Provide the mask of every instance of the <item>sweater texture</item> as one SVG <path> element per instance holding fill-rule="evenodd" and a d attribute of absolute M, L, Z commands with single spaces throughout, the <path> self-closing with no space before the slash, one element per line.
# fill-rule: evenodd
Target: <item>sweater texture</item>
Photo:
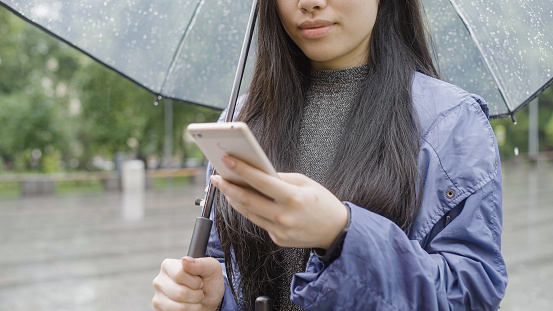
<path fill-rule="evenodd" d="M 306 102 L 300 132 L 300 156 L 297 163 L 298 172 L 304 174 L 319 183 L 323 184 L 337 152 L 338 142 L 343 133 L 345 123 L 350 109 L 357 98 L 361 86 L 368 69 L 368 64 L 356 67 L 339 70 L 312 71 L 312 84 L 306 95 Z M 310 253 L 310 249 L 286 248 L 284 254 L 285 277 L 280 288 L 280 294 L 275 301 L 275 307 L 279 310 L 304 310 L 290 301 L 290 284 L 294 274 L 305 271 L 306 264 Z"/>

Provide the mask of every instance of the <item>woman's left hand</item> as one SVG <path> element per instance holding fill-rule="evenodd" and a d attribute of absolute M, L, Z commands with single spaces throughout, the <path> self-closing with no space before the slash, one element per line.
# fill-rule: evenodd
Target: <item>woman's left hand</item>
<path fill-rule="evenodd" d="M 222 158 L 226 166 L 244 179 L 252 189 L 238 186 L 227 181 L 218 175 L 211 177 L 211 181 L 225 196 L 232 207 L 248 219 L 268 232 L 271 238 L 277 245 L 287 247 L 316 248 L 328 249 L 340 232 L 347 224 L 348 213 L 346 207 L 328 190 L 318 183 L 302 174 L 294 173 L 278 173 L 280 179 L 265 173 L 236 158 L 226 156 Z"/>

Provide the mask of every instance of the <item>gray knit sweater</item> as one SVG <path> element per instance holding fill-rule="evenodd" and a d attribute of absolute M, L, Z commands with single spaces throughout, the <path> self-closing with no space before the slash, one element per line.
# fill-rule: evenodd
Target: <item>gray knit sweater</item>
<path fill-rule="evenodd" d="M 300 157 L 297 166 L 298 171 L 318 182 L 323 183 L 329 168 L 336 153 L 337 144 L 343 132 L 345 122 L 350 108 L 357 97 L 362 81 L 368 70 L 368 65 L 339 70 L 314 71 L 312 75 L 313 79 L 311 87 L 308 91 L 300 133 Z M 280 295 L 275 300 L 275 307 L 279 310 L 304 310 L 290 301 L 290 286 L 293 274 L 305 271 L 309 250 L 305 249 L 286 248 L 284 260 L 286 268 L 286 277 L 280 289 Z"/>

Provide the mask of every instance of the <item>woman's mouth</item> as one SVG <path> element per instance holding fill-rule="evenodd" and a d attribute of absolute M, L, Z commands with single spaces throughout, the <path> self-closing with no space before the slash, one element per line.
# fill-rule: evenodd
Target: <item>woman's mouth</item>
<path fill-rule="evenodd" d="M 334 27 L 334 23 L 326 21 L 308 21 L 310 22 L 305 22 L 299 25 L 300 31 L 303 36 L 309 39 L 318 38 L 323 36 L 330 32 L 330 30 Z"/>

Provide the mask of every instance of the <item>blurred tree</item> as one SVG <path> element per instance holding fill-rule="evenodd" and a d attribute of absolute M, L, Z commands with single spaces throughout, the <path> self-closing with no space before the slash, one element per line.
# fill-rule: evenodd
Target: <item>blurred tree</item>
<path fill-rule="evenodd" d="M 6 163 L 15 163 L 17 157 L 27 160 L 28 166 L 19 168 L 42 169 L 42 161 L 47 156 L 68 150 L 68 142 L 70 139 L 68 124 L 64 122 L 62 117 L 53 101 L 49 99 L 45 99 L 40 96 L 30 96 L 26 94 L 22 94 L 18 92 L 3 97 L 0 112 L 1 135 L 0 136 L 0 153 Z M 54 167 L 50 164 L 49 169 L 54 171 Z M 23 163 L 19 161 L 19 166 Z"/>
<path fill-rule="evenodd" d="M 83 153 L 90 156 L 100 154 L 110 159 L 116 152 L 132 152 L 143 159 L 151 155 L 161 158 L 163 149 L 164 129 L 164 115 L 163 100 L 156 105 L 152 94 L 112 71 L 91 61 L 79 71 L 77 80 L 81 83 L 79 87 L 82 92 L 79 97 L 82 103 L 81 117 L 82 121 L 78 134 L 79 141 L 82 143 Z M 186 158 L 191 147 L 185 143 L 183 135 L 184 130 L 189 123 L 201 121 L 214 121 L 220 113 L 215 110 L 177 103 L 174 106 L 173 138 L 174 154 L 179 154 L 181 158 Z M 91 159 L 82 159 L 86 161 Z"/>
<path fill-rule="evenodd" d="M 548 151 L 553 151 L 553 87 L 549 87 L 542 95 L 540 98 L 540 106 L 543 107 L 540 111 L 540 124 L 543 124 L 544 136 L 543 143 L 543 150 Z"/>
<path fill-rule="evenodd" d="M 53 155 L 67 152 L 71 134 L 70 130 L 71 120 L 67 116 L 65 107 L 63 103 L 67 101 L 67 81 L 71 79 L 73 72 L 77 69 L 75 58 L 66 52 L 69 50 L 58 41 L 43 35 L 26 24 L 18 20 L 5 10 L 0 10 L 0 17 L 0 35 L 2 39 L 0 47 L 0 154 L 6 166 L 21 169 L 44 170 L 43 161 Z M 56 170 L 56 165 L 49 164 L 47 170 Z"/>
<path fill-rule="evenodd" d="M 490 120 L 498 139 L 501 156 L 506 159 L 515 156 L 515 147 L 521 155 L 528 152 L 529 118 L 529 108 L 528 106 L 516 113 L 517 124 L 516 125 L 508 118 Z M 539 151 L 553 151 L 553 87 L 550 87 L 539 96 L 538 130 L 539 140 Z"/>
<path fill-rule="evenodd" d="M 112 161 L 116 152 L 132 153 L 143 160 L 151 155 L 161 158 L 163 149 L 164 125 L 163 99 L 156 107 L 152 94 L 72 48 L 27 23 L 0 7 L 0 116 L 0 162 L 9 169 L 52 171 L 63 169 L 95 169 L 91 164 L 94 157 L 99 156 Z M 185 142 L 184 130 L 189 122 L 214 121 L 221 112 L 176 102 L 174 106 L 173 138 L 174 154 L 181 159 L 190 155 L 201 156 L 196 146 Z"/>

